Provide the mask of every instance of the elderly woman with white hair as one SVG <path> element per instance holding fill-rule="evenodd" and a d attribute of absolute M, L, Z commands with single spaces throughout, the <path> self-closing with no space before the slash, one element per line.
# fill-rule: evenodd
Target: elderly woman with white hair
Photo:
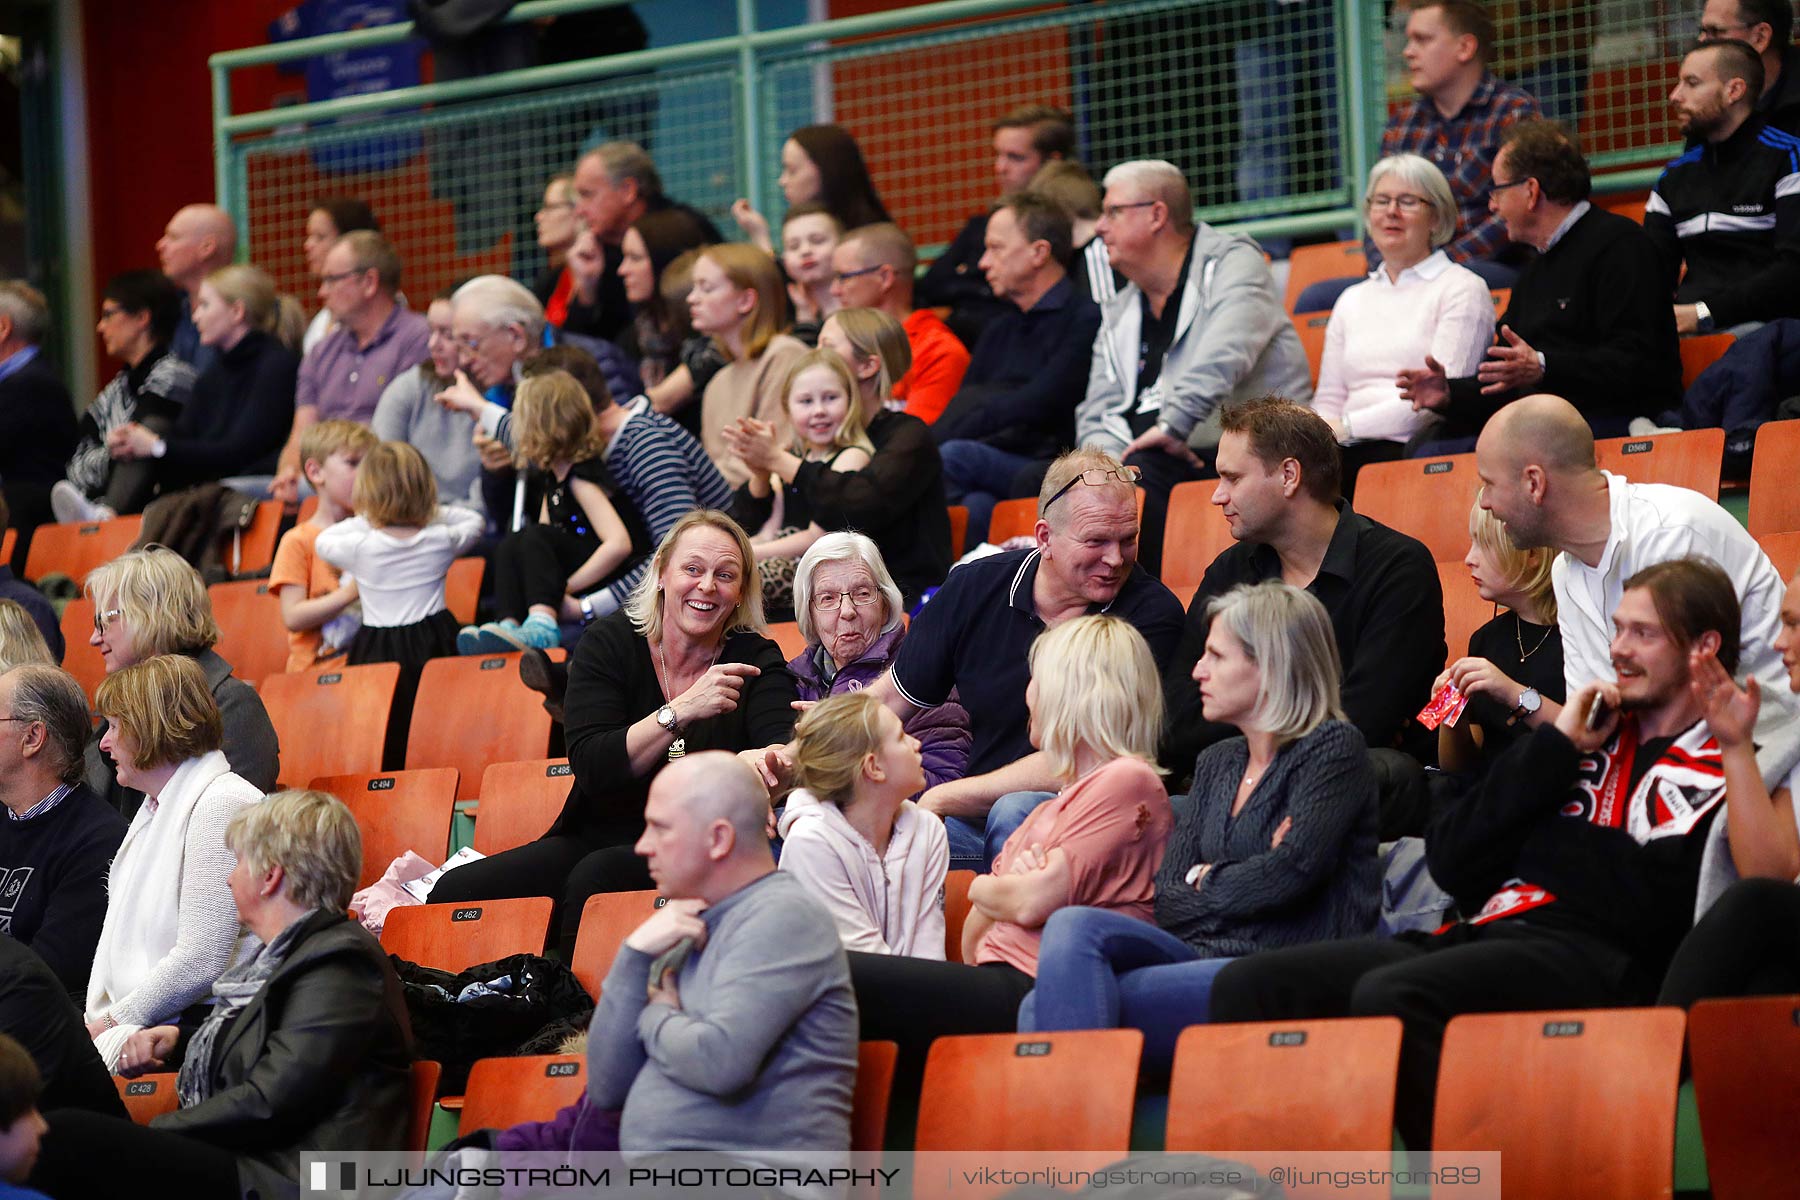
<path fill-rule="evenodd" d="M 1458 208 L 1443 173 L 1428 159 L 1411 153 L 1382 157 L 1371 170 L 1364 200 L 1369 235 L 1383 259 L 1367 279 L 1342 292 L 1332 310 L 1312 406 L 1331 425 L 1343 449 L 1343 488 L 1347 497 L 1363 464 L 1401 458 L 1406 442 L 1432 417 L 1401 397 L 1396 373 L 1426 360 L 1442 364 L 1450 379 L 1474 374 L 1494 336 L 1495 308 L 1488 284 L 1470 269 L 1452 262 L 1442 248 L 1455 236 Z"/>
<path fill-rule="evenodd" d="M 789 662 L 802 701 L 811 701 L 868 687 L 893 663 L 906 632 L 901 593 L 873 540 L 860 533 L 842 531 L 825 534 L 802 556 L 796 568 L 794 590 L 797 625 L 807 648 Z M 919 741 L 927 788 L 963 777 L 972 741 L 968 712 L 954 699 L 916 714 L 904 724 L 905 732 Z"/>
<path fill-rule="evenodd" d="M 1277 580 L 1236 588 L 1209 603 L 1210 631 L 1194 673 L 1206 719 L 1235 725 L 1243 735 L 1208 747 L 1197 759 L 1193 784 L 1155 878 L 1155 924 L 1099 908 L 1067 907 L 1049 916 L 1038 955 L 1037 988 L 1019 1009 L 1019 1028 L 1029 1031 L 1135 1026 L 1146 1033 L 1145 1062 L 1166 1071 L 1181 1028 L 1208 1020 L 1211 981 L 1230 959 L 1262 950 L 1372 934 L 1379 914 L 1380 872 L 1377 857 L 1377 788 L 1363 737 L 1342 713 L 1338 697 L 1339 661 L 1329 615 L 1313 595 Z"/>
<path fill-rule="evenodd" d="M 361 840 L 354 818 L 339 799 L 320 791 L 285 791 L 237 812 L 210 848 L 212 857 L 228 864 L 231 925 L 240 920 L 257 941 L 227 971 L 198 988 L 212 993 L 210 1013 L 192 1025 L 156 1024 L 130 1034 L 118 1059 L 120 1075 L 160 1070 L 179 1055 L 178 1108 L 142 1127 L 122 1118 L 67 1108 L 48 1115 L 52 1134 L 32 1183 L 55 1197 L 119 1193 L 127 1172 L 187 1197 L 298 1196 L 302 1152 L 401 1150 L 407 1121 L 411 1051 L 410 1025 L 399 982 L 378 942 L 344 913 L 362 866 Z"/>

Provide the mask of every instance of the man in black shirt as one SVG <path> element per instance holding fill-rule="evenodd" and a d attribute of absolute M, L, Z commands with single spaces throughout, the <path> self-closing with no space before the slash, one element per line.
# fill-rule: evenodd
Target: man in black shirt
<path fill-rule="evenodd" d="M 1084 614 L 1106 612 L 1128 621 L 1143 634 L 1156 661 L 1165 661 L 1180 634 L 1180 606 L 1170 591 L 1137 564 L 1138 521 L 1131 472 L 1104 452 L 1080 449 L 1053 462 L 1041 487 L 1035 549 L 998 554 L 956 568 L 913 623 L 893 665 L 870 687 L 902 719 L 947 701 L 953 689 L 970 715 L 973 739 L 966 777 L 926 790 L 918 803 L 945 818 L 954 866 L 980 869 L 1057 780 L 1031 744 L 1025 694 L 1030 678 L 1027 656 L 1032 641 L 1047 628 Z"/>
<path fill-rule="evenodd" d="M 0 1031 L 20 1042 L 35 1062 L 45 1085 L 39 1102 L 42 1109 L 75 1108 L 121 1117 L 127 1115 L 114 1083 L 85 1029 L 82 1012 L 33 950 L 0 933 Z"/>
<path fill-rule="evenodd" d="M 1210 1013 L 1215 1022 L 1393 1015 L 1404 1021 L 1395 1122 L 1409 1148 L 1430 1146 L 1433 1095 L 1445 1025 L 1462 1013 L 1620 1007 L 1653 1003 L 1670 957 L 1691 923 L 1703 848 L 1726 791 L 1721 755 L 1691 684 L 1690 655 L 1736 671 L 1740 617 L 1732 580 L 1710 561 L 1685 559 L 1655 564 L 1629 579 L 1617 610 L 1612 651 L 1619 682 L 1590 682 L 1573 695 L 1552 726 L 1542 726 L 1501 756 L 1478 794 L 1438 811 L 1426 842 L 1426 860 L 1434 879 L 1454 896 L 1464 918 L 1436 932 L 1320 944 L 1250 956 L 1225 967 L 1213 984 Z"/>
<path fill-rule="evenodd" d="M 1600 437 L 1625 435 L 1631 419 L 1678 408 L 1681 394 L 1680 353 L 1669 289 L 1654 244 L 1636 222 L 1591 206 L 1589 165 L 1569 137 L 1555 122 L 1523 121 L 1508 129 L 1493 165 L 1489 203 L 1514 241 L 1534 245 L 1539 252 L 1516 281 L 1494 345 L 1474 376 L 1451 380 L 1433 357 L 1397 375 L 1403 397 L 1443 418 L 1424 453 L 1470 450 L 1486 419 L 1508 402 L 1543 391 L 1568 398 Z"/>
<path fill-rule="evenodd" d="M 1791 45 L 1793 25 L 1792 0 L 1705 0 L 1699 19 L 1698 38 L 1701 43 L 1734 38 L 1749 44 L 1758 54 L 1763 67 L 1763 84 L 1754 110 L 1773 127 L 1792 134 L 1800 134 L 1800 49 Z"/>
<path fill-rule="evenodd" d="M 1372 750 L 1403 749 L 1418 757 L 1430 756 L 1432 735 L 1411 719 L 1429 699 L 1430 686 L 1446 657 L 1442 587 L 1431 553 L 1418 541 L 1354 513 L 1340 496 L 1338 447 L 1327 423 L 1312 411 L 1273 396 L 1225 410 L 1217 459 L 1220 482 L 1213 501 L 1222 507 L 1237 543 L 1214 559 L 1192 601 L 1180 645 L 1164 674 L 1167 722 L 1161 761 L 1178 778 L 1191 771 L 1197 752 L 1237 730 L 1204 721 L 1192 674 L 1210 629 L 1207 602 L 1239 584 L 1277 578 L 1315 594 L 1331 616 L 1343 670 L 1341 698 L 1348 719 L 1358 726 Z"/>
<path fill-rule="evenodd" d="M 85 746 L 91 732 L 87 702 L 78 683 L 61 669 L 32 663 L 0 675 L 0 857 L 0 931 L 35 949 L 72 997 L 84 997 L 107 906 L 109 864 L 126 834 L 126 821 L 82 782 Z"/>

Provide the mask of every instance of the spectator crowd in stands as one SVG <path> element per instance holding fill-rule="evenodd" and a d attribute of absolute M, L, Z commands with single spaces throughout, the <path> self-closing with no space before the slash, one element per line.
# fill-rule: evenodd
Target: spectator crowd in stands
<path fill-rule="evenodd" d="M 667 193 L 650 153 L 626 140 L 585 149 L 545 185 L 535 227 L 549 266 L 532 284 L 489 274 L 408 299 L 400 252 L 362 200 L 320 198 L 302 243 L 321 307 L 314 319 L 237 254 L 239 227 L 214 205 L 182 207 L 155 248 L 162 269 L 124 271 L 105 285 L 97 331 L 119 370 L 79 418 L 44 353 L 49 307 L 29 284 L 0 282 L 0 477 L 22 568 L 34 528 L 213 508 L 238 492 L 292 509 L 268 576 L 294 672 L 398 664 L 384 763 L 398 768 L 431 659 L 507 653 L 559 722 L 572 785 L 543 835 L 443 873 L 432 904 L 549 897 L 553 955 L 572 958 L 591 896 L 656 888 L 666 900 L 611 958 L 589 1036 L 587 1093 L 552 1124 L 464 1138 L 459 1162 L 502 1148 L 846 1151 L 858 1036 L 893 1040 L 914 1083 L 934 1036 L 1134 1026 L 1164 1073 L 1183 1027 L 1210 1022 L 1391 1014 L 1403 1022 L 1397 1125 L 1408 1146 L 1428 1147 L 1444 1026 L 1462 1012 L 1639 1005 L 1800 988 L 1800 590 L 1711 496 L 1599 470 L 1595 440 L 1660 426 L 1681 403 L 1681 337 L 1800 317 L 1800 62 L 1786 0 L 1708 0 L 1670 101 L 1686 150 L 1662 172 L 1639 222 L 1601 208 L 1578 140 L 1492 70 L 1495 25 L 1474 0 L 1418 0 L 1407 17 L 1404 59 L 1416 98 L 1394 110 L 1363 193 L 1369 272 L 1299 302 L 1331 313 L 1315 370 L 1257 241 L 1198 220 L 1182 165 L 1150 159 L 1085 168 L 1071 114 L 1031 103 L 992 124 L 996 198 L 925 271 L 851 134 L 832 124 L 797 129 L 781 148 L 782 216 L 733 205 L 740 242 Z M 155 544 L 121 554 L 82 578 L 105 680 L 84 696 L 43 596 L 0 573 L 0 1135 L 45 1147 L 0 1167 L 55 1197 L 98 1194 L 124 1154 L 203 1196 L 295 1188 L 301 1150 L 398 1147 L 410 1036 L 393 968 L 345 912 L 365 847 L 347 807 L 322 791 L 276 791 L 286 738 L 226 657 L 201 570 Z M 1461 566 L 1359 509 L 1390 462 L 1458 453 L 1480 483 Z M 134 1131 L 98 1077 L 178 1070 L 180 1109 Z M 1446 572 L 1466 572 L 1493 614 L 1465 643 L 1446 632 Z M 1200 480 L 1231 541 L 1204 561 L 1177 513 Z M 488 560 L 480 618 L 453 618 L 446 576 L 464 554 Z M 959 943 L 946 945 L 948 873 L 975 871 Z M 986 547 L 1008 500 L 1034 510 L 1024 536 Z M 1446 691 L 1469 698 L 1463 722 L 1424 719 Z"/>

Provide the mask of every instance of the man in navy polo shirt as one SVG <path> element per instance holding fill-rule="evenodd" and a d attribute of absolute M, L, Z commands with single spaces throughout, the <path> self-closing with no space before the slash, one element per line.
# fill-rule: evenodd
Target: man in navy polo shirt
<path fill-rule="evenodd" d="M 926 790 L 919 804 L 945 818 L 953 867 L 984 869 L 1008 836 L 1059 783 L 1031 742 L 1025 694 L 1030 678 L 1027 656 L 1031 643 L 1045 629 L 1083 614 L 1107 612 L 1131 622 L 1145 637 L 1157 662 L 1167 662 L 1179 638 L 1184 613 L 1171 592 L 1136 563 L 1138 534 L 1136 472 L 1103 451 L 1084 449 L 1065 454 L 1051 465 L 1041 489 L 1035 548 L 998 554 L 955 569 L 912 626 L 893 666 L 872 687 L 901 719 L 944 702 L 954 688 L 971 717 L 973 741 L 966 777 Z"/>

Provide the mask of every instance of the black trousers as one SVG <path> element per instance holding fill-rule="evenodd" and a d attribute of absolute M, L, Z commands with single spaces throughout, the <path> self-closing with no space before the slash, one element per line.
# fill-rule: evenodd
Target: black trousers
<path fill-rule="evenodd" d="M 1671 962 L 1658 1002 L 1686 1008 L 1702 998 L 1800 994 L 1800 886 L 1779 880 L 1754 879 L 1737 882 L 1721 896 L 1687 935 Z"/>
<path fill-rule="evenodd" d="M 432 903 L 459 903 L 479 900 L 539 896 L 549 896 L 558 903 L 552 919 L 552 946 L 566 962 L 572 960 L 583 904 L 594 894 L 650 889 L 654 886 L 644 860 L 628 845 L 599 846 L 590 839 L 568 835 L 547 835 L 538 840 L 457 868 L 441 877 L 429 896 Z"/>
<path fill-rule="evenodd" d="M 128 1119 L 74 1109 L 61 1109 L 46 1115 L 49 1131 L 42 1140 L 39 1158 L 26 1184 L 56 1199 L 116 1195 L 128 1190 L 127 1178 L 154 1183 L 156 1193 L 202 1200 L 235 1200 L 241 1194 L 236 1158 L 228 1152 L 196 1138 L 137 1125 Z"/>
<path fill-rule="evenodd" d="M 1215 980 L 1210 1001 L 1213 1022 L 1228 1022 L 1391 1015 L 1403 1021 L 1395 1122 L 1409 1150 L 1429 1149 L 1437 1075 L 1445 1026 L 1453 1016 L 1465 1013 L 1606 1007 L 1649 1003 L 1652 987 L 1639 980 L 1622 951 L 1595 939 L 1503 921 L 1483 926 L 1461 925 L 1441 935 L 1409 934 L 1394 938 L 1321 943 L 1249 956 L 1230 963 Z"/>
<path fill-rule="evenodd" d="M 1159 450 L 1136 452 L 1125 460 L 1126 465 L 1138 466 L 1142 472 L 1139 484 L 1144 493 L 1144 505 L 1140 526 L 1138 560 L 1150 573 L 1161 576 L 1163 544 L 1170 490 L 1179 483 L 1213 477 L 1216 473 L 1210 463 L 1203 469 L 1196 469 L 1185 460 Z"/>
<path fill-rule="evenodd" d="M 535 523 L 506 536 L 497 546 L 493 557 L 496 617 L 523 621 L 532 605 L 547 605 L 559 614 L 568 579 L 592 554 L 598 544 L 562 529 Z"/>

